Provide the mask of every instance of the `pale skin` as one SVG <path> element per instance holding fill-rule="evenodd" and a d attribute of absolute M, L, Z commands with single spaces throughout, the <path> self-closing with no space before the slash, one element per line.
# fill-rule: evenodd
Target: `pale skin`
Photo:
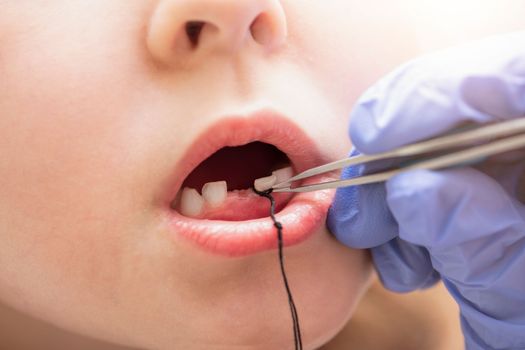
<path fill-rule="evenodd" d="M 319 144 L 324 157 L 335 160 L 346 156 L 351 146 L 346 133 L 351 106 L 368 85 L 403 62 L 425 52 L 493 34 L 521 29 L 525 5 L 520 0 L 492 1 L 401 1 L 297 0 L 223 1 L 233 8 L 269 4 L 281 10 L 283 15 L 257 27 L 258 43 L 228 37 L 222 41 L 203 32 L 203 39 L 210 49 L 197 55 L 183 45 L 169 51 L 171 41 L 177 38 L 172 26 L 152 28 L 153 18 L 164 8 L 176 9 L 202 4 L 195 11 L 214 9 L 221 0 L 159 0 L 0 0 L 0 179 L 0 344 L 29 349 L 69 345 L 89 349 L 285 349 L 291 347 L 291 324 L 274 250 L 237 259 L 212 255 L 184 240 L 168 240 L 159 216 L 158 193 L 186 149 L 203 129 L 227 113 L 241 113 L 269 104 L 281 110 Z M 463 346 L 455 306 L 442 287 L 407 295 L 395 295 L 385 291 L 375 281 L 367 252 L 343 247 L 324 228 L 311 239 L 285 251 L 288 271 L 300 312 L 306 349 L 459 349 Z M 219 28 L 240 23 L 241 33 L 253 12 L 233 11 L 237 14 Z M 284 22 L 287 30 L 272 47 L 269 39 Z M 209 19 L 222 23 L 219 9 Z"/>

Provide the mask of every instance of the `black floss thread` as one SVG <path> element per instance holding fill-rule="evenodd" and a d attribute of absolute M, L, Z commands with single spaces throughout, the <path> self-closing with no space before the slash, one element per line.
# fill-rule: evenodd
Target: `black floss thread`
<path fill-rule="evenodd" d="M 278 252 L 281 272 L 286 291 L 288 298 L 293 324 L 295 350 L 303 350 L 302 340 L 299 322 L 299 319 L 295 305 L 288 281 L 284 266 L 283 245 L 282 233 L 283 227 L 281 223 L 276 219 L 275 212 L 275 208 L 276 206 L 274 197 L 272 195 L 273 190 L 271 189 L 264 191 L 259 191 L 254 188 L 252 188 L 254 192 L 260 196 L 268 199 L 271 203 L 270 214 L 272 220 L 277 231 L 278 245 Z"/>

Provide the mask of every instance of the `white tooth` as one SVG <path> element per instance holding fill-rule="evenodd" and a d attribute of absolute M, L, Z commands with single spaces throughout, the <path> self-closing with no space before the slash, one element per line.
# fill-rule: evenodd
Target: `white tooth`
<path fill-rule="evenodd" d="M 288 167 L 280 169 L 274 171 L 272 174 L 276 176 L 277 180 L 276 183 L 279 183 L 289 179 L 293 176 L 293 171 L 292 167 Z"/>
<path fill-rule="evenodd" d="M 254 182 L 254 186 L 256 190 L 261 192 L 266 191 L 272 187 L 276 182 L 277 181 L 277 177 L 275 175 L 271 175 L 271 176 L 260 178 L 255 180 Z"/>
<path fill-rule="evenodd" d="M 217 206 L 221 204 L 226 200 L 227 196 L 227 181 L 219 181 L 215 182 L 207 183 L 203 186 L 202 191 L 202 196 L 204 200 L 213 206 Z"/>
<path fill-rule="evenodd" d="M 181 214 L 186 216 L 193 217 L 197 216 L 201 213 L 204 204 L 204 200 L 197 190 L 187 187 L 183 189 L 180 202 L 180 208 Z"/>

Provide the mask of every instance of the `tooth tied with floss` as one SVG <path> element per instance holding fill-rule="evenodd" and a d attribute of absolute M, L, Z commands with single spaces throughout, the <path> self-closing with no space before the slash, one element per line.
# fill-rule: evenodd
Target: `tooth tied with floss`
<path fill-rule="evenodd" d="M 225 204 L 229 195 L 238 194 L 245 196 L 251 195 L 256 196 L 250 189 L 240 190 L 228 191 L 228 185 L 226 181 L 217 181 L 204 184 L 200 193 L 196 188 L 184 187 L 177 199 L 177 203 L 174 204 L 182 215 L 192 218 L 197 218 L 205 215 L 207 211 L 216 210 Z M 259 191 L 264 191 L 272 187 L 275 183 L 283 181 L 293 176 L 293 170 L 291 166 L 273 171 L 270 176 L 257 179 L 254 182 L 254 187 Z M 247 193 L 242 193 L 246 191 Z"/>

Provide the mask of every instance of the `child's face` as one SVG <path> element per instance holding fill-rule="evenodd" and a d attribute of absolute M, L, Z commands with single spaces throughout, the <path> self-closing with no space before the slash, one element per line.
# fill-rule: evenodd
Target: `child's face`
<path fill-rule="evenodd" d="M 190 221 L 179 218 L 169 204 L 187 174 L 185 156 L 196 157 L 191 151 L 197 138 L 211 126 L 236 116 L 226 138 L 242 133 L 257 135 L 254 125 L 239 120 L 255 120 L 258 112 L 271 110 L 301 129 L 319 150 L 318 162 L 344 158 L 350 147 L 346 137 L 347 117 L 357 95 L 382 73 L 414 54 L 413 36 L 398 1 L 238 0 L 128 0 L 124 1 L 80 0 L 0 1 L 0 152 L 0 301 L 70 330 L 134 346 L 174 348 L 224 348 L 253 345 L 253 349 L 284 349 L 291 341 L 291 322 L 275 249 L 243 253 L 243 242 L 235 253 L 227 246 L 213 253 L 187 237 L 184 224 Z M 350 315 L 369 279 L 370 264 L 365 252 L 340 247 L 322 224 L 308 239 L 285 249 L 286 265 L 308 348 L 321 344 L 337 332 Z M 204 19 L 217 26 L 206 24 L 194 49 L 179 30 L 187 21 Z M 241 221 L 232 224 L 239 236 L 253 237 Z M 259 14 L 270 11 L 255 24 L 252 38 L 249 26 Z M 301 222 L 289 224 L 301 236 Z M 195 224 L 221 227 L 219 223 L 199 221 Z M 261 126 L 262 133 L 269 133 L 271 140 L 272 126 Z M 372 17 L 362 15 L 379 9 L 383 10 Z M 242 166 L 233 176 L 242 177 Z M 214 233 L 220 240 L 223 230 Z"/>

